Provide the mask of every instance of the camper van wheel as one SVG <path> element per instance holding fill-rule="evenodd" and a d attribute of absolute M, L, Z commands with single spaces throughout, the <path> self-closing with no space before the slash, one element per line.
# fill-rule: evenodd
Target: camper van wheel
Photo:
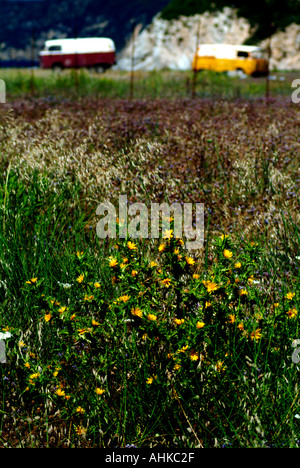
<path fill-rule="evenodd" d="M 99 64 L 97 65 L 95 65 L 94 69 L 96 73 L 99 73 L 100 74 L 105 72 L 105 67 L 103 65 Z"/>
<path fill-rule="evenodd" d="M 244 70 L 241 68 L 237 68 L 236 71 L 239 76 L 244 76 L 246 74 Z"/>
<path fill-rule="evenodd" d="M 62 64 L 60 63 L 56 63 L 52 65 L 52 70 L 57 73 L 58 73 L 62 72 L 63 68 Z"/>

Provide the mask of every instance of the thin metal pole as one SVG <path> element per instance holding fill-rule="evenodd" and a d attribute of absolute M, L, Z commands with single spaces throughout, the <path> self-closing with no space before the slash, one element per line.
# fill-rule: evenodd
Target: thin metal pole
<path fill-rule="evenodd" d="M 78 25 L 76 24 L 74 30 L 75 48 L 75 61 L 74 65 L 75 71 L 75 83 L 76 95 L 78 95 L 79 82 L 78 77 L 78 65 L 77 46 L 77 39 L 78 35 L 77 30 L 77 26 Z M 76 23 L 77 23 L 77 17 L 76 18 Z"/>
<path fill-rule="evenodd" d="M 134 62 L 135 46 L 135 42 L 136 38 L 140 31 L 143 25 L 139 24 L 135 26 L 134 27 L 132 36 L 132 40 L 131 59 L 131 65 L 130 84 L 130 101 L 133 97 L 134 93 Z"/>
<path fill-rule="evenodd" d="M 268 57 L 268 72 L 266 78 L 266 91 L 265 93 L 266 101 L 268 101 L 270 94 L 270 70 L 269 70 L 271 55 L 271 40 L 272 36 L 270 36 L 268 43 L 267 49 Z"/>
<path fill-rule="evenodd" d="M 134 91 L 134 62 L 135 44 L 135 29 L 133 30 L 132 39 L 131 58 L 131 64 L 130 83 L 130 100 L 132 100 Z"/>
<path fill-rule="evenodd" d="M 32 30 L 31 50 L 31 74 L 30 83 L 31 95 L 34 95 L 35 87 L 34 65 L 35 53 L 35 32 L 36 31 Z"/>
<path fill-rule="evenodd" d="M 195 60 L 193 72 L 192 92 L 192 98 L 194 99 L 196 95 L 196 89 L 197 71 L 196 67 L 197 59 L 197 53 L 199 44 L 200 32 L 200 28 L 201 20 L 200 18 L 197 26 L 196 41 L 195 57 Z"/>

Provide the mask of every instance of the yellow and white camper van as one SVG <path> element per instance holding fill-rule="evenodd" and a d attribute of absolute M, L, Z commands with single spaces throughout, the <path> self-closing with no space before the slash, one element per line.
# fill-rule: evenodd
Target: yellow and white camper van
<path fill-rule="evenodd" d="M 194 57 L 192 65 L 194 71 L 207 70 L 212 70 L 218 72 L 222 72 L 238 70 L 242 71 L 246 74 L 254 76 L 264 76 L 268 75 L 269 69 L 269 65 L 267 55 L 265 51 L 259 47 L 255 46 L 230 45 L 228 44 L 200 44 Z"/>

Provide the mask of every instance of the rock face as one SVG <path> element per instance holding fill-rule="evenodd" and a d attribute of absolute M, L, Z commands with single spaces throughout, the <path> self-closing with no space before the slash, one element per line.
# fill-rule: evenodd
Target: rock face
<path fill-rule="evenodd" d="M 300 70 L 300 25 L 292 24 L 287 27 L 285 31 L 276 33 L 271 39 L 271 47 L 272 51 L 271 64 L 271 68 L 282 70 Z M 263 41 L 261 45 L 266 47 L 267 41 Z"/>
<path fill-rule="evenodd" d="M 134 54 L 134 69 L 151 71 L 164 69 L 183 70 L 191 69 L 192 60 L 196 49 L 197 37 L 199 43 L 217 43 L 242 44 L 250 35 L 250 26 L 247 20 L 237 17 L 233 9 L 227 7 L 216 13 L 206 13 L 189 17 L 182 16 L 177 20 L 168 21 L 161 19 L 159 14 L 155 16 L 151 24 L 146 27 L 135 39 Z M 272 55 L 270 69 L 292 70 L 300 69 L 300 25 L 291 24 L 284 32 L 280 32 L 272 37 Z M 131 66 L 132 46 L 131 40 L 119 55 L 117 69 L 122 70 L 130 70 Z M 265 47 L 268 41 L 264 41 L 260 44 Z"/>

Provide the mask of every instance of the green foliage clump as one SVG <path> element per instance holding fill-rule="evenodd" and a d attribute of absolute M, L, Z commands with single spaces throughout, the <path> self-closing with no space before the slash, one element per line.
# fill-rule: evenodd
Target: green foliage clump
<path fill-rule="evenodd" d="M 211 12 L 222 7 L 224 2 L 221 0 L 216 1 L 218 2 L 212 2 L 209 0 L 173 0 L 161 11 L 161 16 L 163 19 L 170 20 L 178 18 L 181 15 L 187 16 L 191 16 L 197 14 L 201 14 L 207 11 Z"/>
<path fill-rule="evenodd" d="M 4 108 L 1 114 L 0 243 L 0 335 L 5 341 L 7 364 L 0 364 L 0 447 L 124 447 L 128 444 L 140 447 L 297 447 L 299 443 L 299 370 L 298 355 L 300 290 L 299 285 L 299 161 L 295 157 L 298 141 L 295 125 L 298 110 L 290 101 L 202 100 L 83 100 L 60 102 L 29 99 L 15 101 L 13 109 Z M 129 204 L 137 202 L 204 202 L 205 216 L 204 246 L 196 251 L 186 251 L 184 238 L 177 238 L 173 216 L 168 217 L 159 239 L 119 238 L 120 217 L 115 238 L 102 240 L 96 234 L 96 208 L 101 201 L 110 200 L 116 208 L 119 194 L 126 194 Z"/>
<path fill-rule="evenodd" d="M 177 18 L 181 15 L 189 16 L 203 13 L 206 11 L 211 12 L 221 10 L 226 6 L 235 8 L 238 16 L 246 18 L 249 22 L 254 31 L 249 40 L 250 43 L 257 42 L 271 36 L 278 30 L 283 30 L 292 23 L 300 24 L 300 7 L 299 0 L 291 0 L 284 2 L 277 0 L 266 0 L 262 1 L 256 0 L 252 1 L 236 0 L 229 2 L 226 0 L 216 0 L 212 2 L 208 0 L 173 0 L 161 11 L 162 18 L 170 20 Z"/>

